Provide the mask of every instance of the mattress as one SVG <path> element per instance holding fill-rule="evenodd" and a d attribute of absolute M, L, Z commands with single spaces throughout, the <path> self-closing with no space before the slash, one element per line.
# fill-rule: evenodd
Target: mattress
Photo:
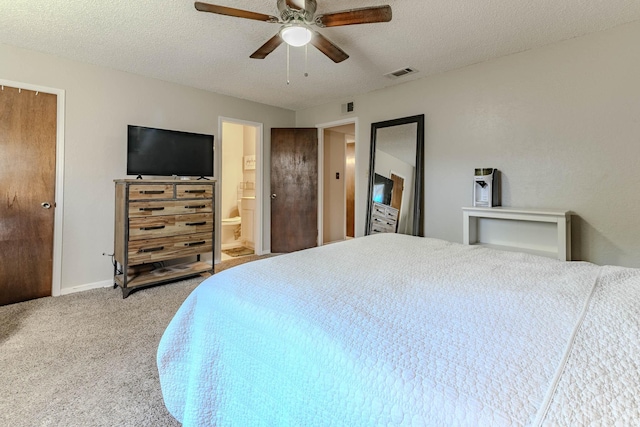
<path fill-rule="evenodd" d="M 574 425 L 578 424 L 629 425 L 640 419 L 640 270 L 554 260 L 535 256 L 396 234 L 383 234 L 364 237 L 249 263 L 216 274 L 202 283 L 185 301 L 165 331 L 158 348 L 157 361 L 164 401 L 171 414 L 186 426 L 271 426 Z"/>

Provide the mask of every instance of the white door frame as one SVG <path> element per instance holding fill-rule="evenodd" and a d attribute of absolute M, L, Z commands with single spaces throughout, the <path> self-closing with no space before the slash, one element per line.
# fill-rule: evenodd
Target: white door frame
<path fill-rule="evenodd" d="M 56 95 L 57 99 L 56 149 L 56 169 L 54 207 L 55 205 L 54 218 L 53 249 L 52 284 L 52 296 L 61 296 L 62 268 L 63 205 L 64 163 L 64 152 L 65 94 L 65 90 L 54 88 L 7 80 L 0 79 L 0 86 L 8 86 L 28 90 L 52 94 Z"/>
<path fill-rule="evenodd" d="M 256 255 L 261 255 L 264 253 L 263 248 L 263 188 L 264 184 L 263 173 L 263 123 L 254 122 L 238 119 L 219 116 L 218 125 L 218 135 L 221 136 L 215 140 L 215 171 L 214 176 L 217 180 L 215 199 L 215 234 L 216 238 L 214 256 L 214 263 L 219 263 L 221 259 L 221 211 L 222 157 L 223 123 L 232 123 L 256 128 L 256 170 L 255 196 L 254 235 L 255 240 L 254 251 Z"/>
<path fill-rule="evenodd" d="M 323 201 L 324 187 L 324 129 L 336 127 L 349 124 L 354 124 L 355 130 L 355 136 L 356 152 L 359 138 L 359 133 L 358 118 L 354 117 L 331 122 L 314 125 L 318 130 L 318 242 L 318 246 L 322 246 L 324 243 L 323 232 L 323 213 L 324 205 Z M 356 172 L 355 181 L 355 194 L 358 194 L 358 177 Z M 357 203 L 354 210 L 354 216 L 356 216 L 357 208 Z M 357 165 L 357 156 L 354 157 L 355 164 Z M 345 225 L 345 236 L 346 234 L 346 223 Z M 346 214 L 346 207 L 345 209 L 345 216 Z"/>

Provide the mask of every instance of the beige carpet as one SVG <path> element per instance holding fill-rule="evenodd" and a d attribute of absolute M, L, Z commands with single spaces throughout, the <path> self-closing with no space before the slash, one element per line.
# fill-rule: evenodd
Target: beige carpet
<path fill-rule="evenodd" d="M 140 290 L 123 299 L 120 289 L 104 288 L 53 298 L 46 298 L 0 307 L 0 426 L 179 426 L 166 410 L 162 399 L 155 360 L 158 343 L 165 328 L 183 301 L 203 278 L 199 277 L 182 281 Z M 226 261 L 216 266 L 216 272 L 260 258 L 256 255 Z"/>

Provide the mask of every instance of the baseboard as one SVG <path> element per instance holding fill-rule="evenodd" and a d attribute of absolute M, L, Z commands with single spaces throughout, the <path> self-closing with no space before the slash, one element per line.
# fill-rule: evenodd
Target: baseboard
<path fill-rule="evenodd" d="M 246 247 L 255 251 L 255 246 L 254 242 L 245 240 L 242 240 L 242 246 Z"/>
<path fill-rule="evenodd" d="M 76 286 L 69 288 L 62 288 L 60 292 L 60 296 L 94 289 L 109 287 L 113 286 L 113 280 L 106 280 L 104 281 L 97 282 L 81 285 Z"/>

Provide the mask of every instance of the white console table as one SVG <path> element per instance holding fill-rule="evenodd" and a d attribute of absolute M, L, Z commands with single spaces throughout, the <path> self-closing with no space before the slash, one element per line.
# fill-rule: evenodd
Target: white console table
<path fill-rule="evenodd" d="M 501 207 L 463 207 L 463 243 L 469 245 L 482 245 L 504 250 L 526 252 L 559 259 L 564 261 L 571 260 L 571 212 L 562 210 Z"/>

